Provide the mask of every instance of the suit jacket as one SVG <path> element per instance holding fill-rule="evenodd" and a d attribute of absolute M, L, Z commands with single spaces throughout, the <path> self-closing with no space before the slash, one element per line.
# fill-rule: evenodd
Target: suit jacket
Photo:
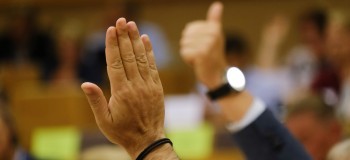
<path fill-rule="evenodd" d="M 254 121 L 248 126 L 233 135 L 234 138 L 237 144 L 245 154 L 248 160 L 311 160 L 311 158 L 306 152 L 303 147 L 289 132 L 273 115 L 268 109 L 264 109 L 266 110 Z"/>

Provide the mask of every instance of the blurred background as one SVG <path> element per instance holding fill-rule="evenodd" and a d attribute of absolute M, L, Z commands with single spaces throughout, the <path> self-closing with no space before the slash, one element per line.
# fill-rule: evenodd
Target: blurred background
<path fill-rule="evenodd" d="M 205 88 L 196 81 L 190 67 L 184 64 L 179 55 L 179 41 L 186 23 L 199 19 L 204 19 L 211 0 L 166 0 L 44 0 L 0 0 L 0 159 L 32 159 L 128 159 L 123 149 L 109 143 L 99 131 L 95 123 L 93 115 L 80 87 L 81 83 L 86 81 L 93 82 L 104 88 L 105 95 L 109 95 L 109 84 L 105 69 L 104 42 L 105 32 L 120 16 L 135 21 L 143 34 L 148 34 L 153 42 L 157 64 L 166 96 L 166 128 L 168 135 L 174 142 L 175 148 L 182 159 L 244 159 L 244 155 L 236 147 L 225 127 L 225 121 L 221 118 L 218 107 L 208 101 L 205 97 Z M 281 0 L 223 0 L 224 5 L 223 26 L 226 37 L 226 52 L 228 64 L 241 67 L 247 77 L 247 89 L 254 95 L 265 101 L 278 119 L 285 124 L 292 133 L 316 160 L 325 159 L 333 146 L 347 138 L 349 132 L 350 104 L 350 0 Z M 335 147 L 333 157 L 341 155 L 344 148 Z"/>

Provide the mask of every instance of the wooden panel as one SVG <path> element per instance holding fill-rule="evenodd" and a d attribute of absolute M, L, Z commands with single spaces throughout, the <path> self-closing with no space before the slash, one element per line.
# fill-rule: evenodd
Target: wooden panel
<path fill-rule="evenodd" d="M 20 66 L 12 65 L 1 65 L 0 68 L 0 84 L 6 91 L 11 92 L 12 88 L 14 88 L 19 84 L 25 84 L 23 83 L 30 84 L 35 84 L 40 82 L 38 82 L 39 78 L 39 73 L 37 68 L 31 65 L 24 65 Z"/>
<path fill-rule="evenodd" d="M 82 92 L 77 89 L 61 87 L 57 88 L 46 88 L 30 85 L 32 86 L 19 86 L 17 92 L 13 92 L 11 95 L 11 106 L 18 130 L 20 140 L 26 149 L 30 148 L 31 137 L 32 133 L 36 128 L 41 127 L 70 126 L 74 126 L 82 129 L 87 128 L 93 128 L 97 129 L 93 115 L 86 99 Z"/>
<path fill-rule="evenodd" d="M 245 159 L 243 153 L 237 148 L 234 148 L 230 149 L 225 149 L 219 150 L 215 150 L 211 156 L 203 160 L 214 160 L 212 159 L 219 160 L 243 160 Z"/>

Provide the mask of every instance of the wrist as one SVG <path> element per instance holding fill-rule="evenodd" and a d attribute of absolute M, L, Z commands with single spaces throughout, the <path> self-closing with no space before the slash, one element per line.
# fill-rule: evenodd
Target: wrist
<path fill-rule="evenodd" d="M 208 80 L 207 82 L 203 84 L 210 90 L 216 89 L 227 82 L 226 77 L 225 79 L 226 69 L 221 69 L 221 70 L 216 73 L 217 74 L 212 74 L 212 76 L 209 82 Z"/>
<path fill-rule="evenodd" d="M 143 150 L 144 150 L 150 145 L 156 141 L 160 139 L 165 138 L 165 136 L 162 132 L 162 134 L 158 134 L 153 136 L 140 136 L 138 140 L 135 141 L 135 143 L 130 143 L 130 141 L 126 141 L 126 144 L 128 145 L 123 145 L 123 146 L 129 154 L 132 159 L 136 159 L 140 154 Z"/>
<path fill-rule="evenodd" d="M 178 159 L 178 158 L 172 146 L 168 143 L 166 144 L 162 144 L 164 145 L 160 146 L 148 154 L 145 158 L 145 160 L 171 160 Z"/>
<path fill-rule="evenodd" d="M 227 96 L 232 93 L 237 94 L 244 90 L 246 81 L 243 73 L 239 68 L 235 67 L 229 67 L 224 75 L 221 82 L 220 86 L 213 89 L 209 89 L 208 93 L 207 91 L 207 96 L 212 100 L 214 101 L 218 99 L 222 98 L 225 96 Z"/>

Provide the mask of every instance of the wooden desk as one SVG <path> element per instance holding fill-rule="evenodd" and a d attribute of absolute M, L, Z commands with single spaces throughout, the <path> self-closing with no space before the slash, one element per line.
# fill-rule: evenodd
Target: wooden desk
<path fill-rule="evenodd" d="M 211 156 L 203 160 L 243 160 L 245 159 L 244 156 L 238 148 L 234 148 L 232 149 L 216 150 L 214 152 Z"/>

